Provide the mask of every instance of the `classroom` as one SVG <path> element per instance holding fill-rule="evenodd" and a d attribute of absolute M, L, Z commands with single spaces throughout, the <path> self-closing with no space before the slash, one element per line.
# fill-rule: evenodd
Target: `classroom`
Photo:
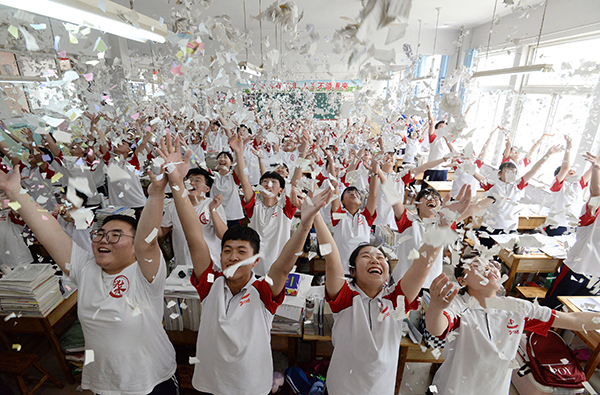
<path fill-rule="evenodd" d="M 478 395 L 598 394 L 600 385 L 600 137 L 600 2 L 595 0 L 0 0 L 0 394 L 181 395 L 353 394 Z"/>

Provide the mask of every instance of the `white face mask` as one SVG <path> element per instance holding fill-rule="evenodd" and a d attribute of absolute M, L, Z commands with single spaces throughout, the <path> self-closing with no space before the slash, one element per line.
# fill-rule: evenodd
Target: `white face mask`
<path fill-rule="evenodd" d="M 507 170 L 505 174 L 505 178 L 507 183 L 511 183 L 515 181 L 516 181 L 516 174 L 514 171 L 510 170 Z"/>

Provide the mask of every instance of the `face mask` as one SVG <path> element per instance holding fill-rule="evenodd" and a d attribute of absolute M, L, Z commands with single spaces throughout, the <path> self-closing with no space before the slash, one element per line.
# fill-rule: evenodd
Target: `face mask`
<path fill-rule="evenodd" d="M 514 171 L 510 170 L 505 172 L 505 178 L 507 183 L 511 183 L 515 181 L 516 181 L 516 175 Z"/>

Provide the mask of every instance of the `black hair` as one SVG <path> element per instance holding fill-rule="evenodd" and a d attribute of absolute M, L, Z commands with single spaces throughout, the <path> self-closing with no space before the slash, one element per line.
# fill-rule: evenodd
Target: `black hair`
<path fill-rule="evenodd" d="M 562 167 L 563 166 L 559 166 L 559 168 L 558 166 L 554 172 L 554 176 L 557 176 L 559 174 Z"/>
<path fill-rule="evenodd" d="M 346 192 L 354 191 L 359 192 L 358 188 L 357 188 L 354 186 L 350 186 L 345 189 L 344 190 L 341 195 L 340 200 L 341 201 L 343 201 L 344 196 Z"/>
<path fill-rule="evenodd" d="M 230 152 L 226 151 L 221 151 L 217 156 L 216 158 L 218 159 L 220 156 L 225 155 L 230 159 L 233 164 L 233 160 L 234 161 L 232 154 Z"/>
<path fill-rule="evenodd" d="M 447 122 L 444 120 L 442 120 L 438 122 L 435 125 L 435 129 L 437 130 L 440 126 L 442 124 L 447 125 Z"/>
<path fill-rule="evenodd" d="M 289 174 L 289 169 L 287 165 L 286 164 L 282 162 L 283 163 L 279 163 L 271 164 L 271 167 L 277 168 L 279 166 L 283 166 Z"/>
<path fill-rule="evenodd" d="M 134 217 L 133 217 L 126 215 L 118 214 L 114 214 L 106 217 L 103 221 L 101 226 L 103 226 L 112 221 L 119 221 L 127 223 L 133 228 L 134 232 L 138 229 L 137 228 L 138 220 Z"/>
<path fill-rule="evenodd" d="M 349 258 L 349 268 L 356 270 L 356 260 L 361 250 L 365 247 L 374 247 L 378 249 L 385 257 L 388 264 L 388 269 L 389 269 L 388 273 L 391 274 L 391 266 L 389 261 L 389 257 L 382 248 L 370 243 L 362 243 L 354 249 Z M 356 277 L 352 275 L 351 284 L 356 285 Z"/>
<path fill-rule="evenodd" d="M 264 179 L 274 179 L 278 181 L 281 188 L 285 189 L 285 180 L 279 173 L 272 171 L 266 171 L 261 177 L 258 183 L 262 183 Z"/>
<path fill-rule="evenodd" d="M 218 126 L 219 127 L 221 127 L 221 124 L 219 120 L 215 120 L 210 123 L 213 124 L 214 124 Z"/>
<path fill-rule="evenodd" d="M 252 134 L 252 132 L 251 128 L 247 126 L 244 124 L 240 124 L 237 129 L 238 134 L 241 128 L 246 128 L 248 130 L 249 134 Z"/>
<path fill-rule="evenodd" d="M 517 166 L 512 162 L 509 161 L 502 163 L 499 168 L 499 172 L 503 172 L 501 171 L 506 168 L 514 169 L 516 172 L 517 168 Z"/>
<path fill-rule="evenodd" d="M 223 235 L 221 245 L 222 250 L 227 241 L 231 240 L 235 240 L 248 241 L 253 250 L 254 254 L 258 254 L 260 250 L 260 237 L 258 233 L 253 229 L 246 226 L 237 225 L 228 229 Z"/>
<path fill-rule="evenodd" d="M 88 197 L 85 193 L 78 191 L 80 190 L 75 189 L 75 192 L 76 196 L 82 199 L 82 207 L 86 207 L 88 202 Z"/>
<path fill-rule="evenodd" d="M 193 168 L 188 171 L 188 172 L 185 179 L 189 179 L 189 177 L 194 176 L 200 176 L 204 177 L 205 181 L 205 184 L 211 189 L 214 182 L 214 180 L 211 175 L 208 171 L 202 168 Z M 211 191 L 206 195 L 209 196 L 210 192 Z"/>
<path fill-rule="evenodd" d="M 423 197 L 428 196 L 433 196 L 437 197 L 442 202 L 442 198 L 439 192 L 434 188 L 430 187 L 427 187 L 420 190 L 415 199 L 416 202 L 420 201 Z"/>

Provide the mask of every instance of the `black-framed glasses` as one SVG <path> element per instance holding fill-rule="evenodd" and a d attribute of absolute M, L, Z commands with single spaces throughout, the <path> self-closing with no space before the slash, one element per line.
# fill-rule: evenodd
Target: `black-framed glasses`
<path fill-rule="evenodd" d="M 90 238 L 92 242 L 98 243 L 102 241 L 106 236 L 106 242 L 110 244 L 115 244 L 119 242 L 122 236 L 129 237 L 134 237 L 134 236 L 123 234 L 122 231 L 116 230 L 105 231 L 103 230 L 98 230 L 90 232 Z"/>

